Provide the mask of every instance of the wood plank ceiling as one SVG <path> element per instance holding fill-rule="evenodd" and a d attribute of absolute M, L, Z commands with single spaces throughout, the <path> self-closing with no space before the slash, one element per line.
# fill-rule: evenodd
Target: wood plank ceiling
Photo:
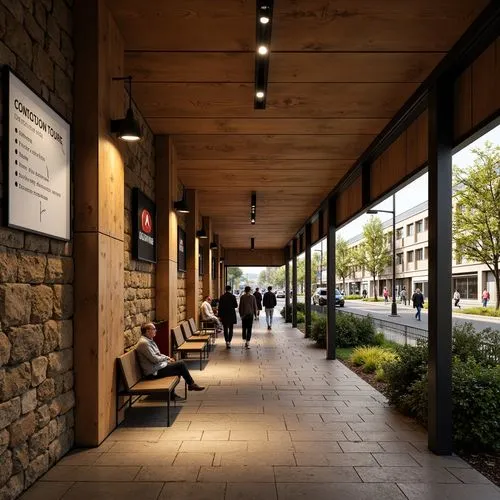
<path fill-rule="evenodd" d="M 466 29 L 488 2 L 478 0 L 275 0 L 267 105 L 267 110 L 253 110 L 256 0 L 107 0 L 126 42 L 126 73 L 134 76 L 134 99 L 155 134 L 173 134 L 179 160 L 178 174 L 185 187 L 199 189 L 201 214 L 212 217 L 214 227 L 224 247 L 249 248 L 251 237 L 255 237 L 256 248 L 283 247 Z M 257 223 L 252 227 L 249 220 L 251 191 L 257 191 Z"/>

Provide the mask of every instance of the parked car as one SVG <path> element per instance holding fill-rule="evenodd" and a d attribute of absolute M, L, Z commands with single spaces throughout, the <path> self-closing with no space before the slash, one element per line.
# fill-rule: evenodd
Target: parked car
<path fill-rule="evenodd" d="M 276 291 L 276 298 L 285 298 L 286 294 L 285 295 L 285 291 L 281 290 L 277 290 L 279 291 Z"/>
<path fill-rule="evenodd" d="M 312 297 L 313 304 L 321 306 L 325 306 L 327 303 L 327 288 L 317 288 L 315 292 Z M 340 307 L 344 307 L 345 303 L 344 297 L 337 288 L 335 290 L 335 301 L 336 305 Z"/>

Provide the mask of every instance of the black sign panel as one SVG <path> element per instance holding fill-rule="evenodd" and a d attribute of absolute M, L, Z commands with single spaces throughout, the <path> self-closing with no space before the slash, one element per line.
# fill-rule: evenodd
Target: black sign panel
<path fill-rule="evenodd" d="M 186 232 L 178 225 L 178 239 L 177 264 L 177 268 L 179 272 L 186 272 Z"/>
<path fill-rule="evenodd" d="M 137 188 L 133 188 L 132 195 L 133 239 L 133 258 L 140 260 L 156 263 L 156 208 L 154 202 Z"/>

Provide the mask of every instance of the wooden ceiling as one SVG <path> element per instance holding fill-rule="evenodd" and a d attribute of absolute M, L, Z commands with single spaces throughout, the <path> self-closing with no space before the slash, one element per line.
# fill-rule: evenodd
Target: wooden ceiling
<path fill-rule="evenodd" d="M 265 110 L 253 110 L 256 0 L 107 0 L 126 42 L 126 73 L 134 76 L 134 99 L 155 134 L 173 134 L 179 162 L 178 175 L 186 187 L 199 190 L 200 208 L 203 215 L 212 217 L 214 229 L 224 247 L 249 248 L 251 237 L 255 237 L 256 248 L 283 247 L 462 34 L 489 1 L 479 0 L 275 0 L 267 105 Z M 257 191 L 257 224 L 249 225 L 251 191 Z"/>

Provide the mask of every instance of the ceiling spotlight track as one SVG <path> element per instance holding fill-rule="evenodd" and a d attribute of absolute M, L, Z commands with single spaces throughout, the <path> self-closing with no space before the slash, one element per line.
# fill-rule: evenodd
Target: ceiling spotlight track
<path fill-rule="evenodd" d="M 251 224 L 255 224 L 256 220 L 256 193 L 254 190 L 251 195 L 251 201 L 250 220 Z"/>
<path fill-rule="evenodd" d="M 256 0 L 256 42 L 255 65 L 255 81 L 254 104 L 254 109 L 266 109 L 268 79 L 269 62 L 272 26 L 272 22 L 273 6 L 274 0 Z"/>

